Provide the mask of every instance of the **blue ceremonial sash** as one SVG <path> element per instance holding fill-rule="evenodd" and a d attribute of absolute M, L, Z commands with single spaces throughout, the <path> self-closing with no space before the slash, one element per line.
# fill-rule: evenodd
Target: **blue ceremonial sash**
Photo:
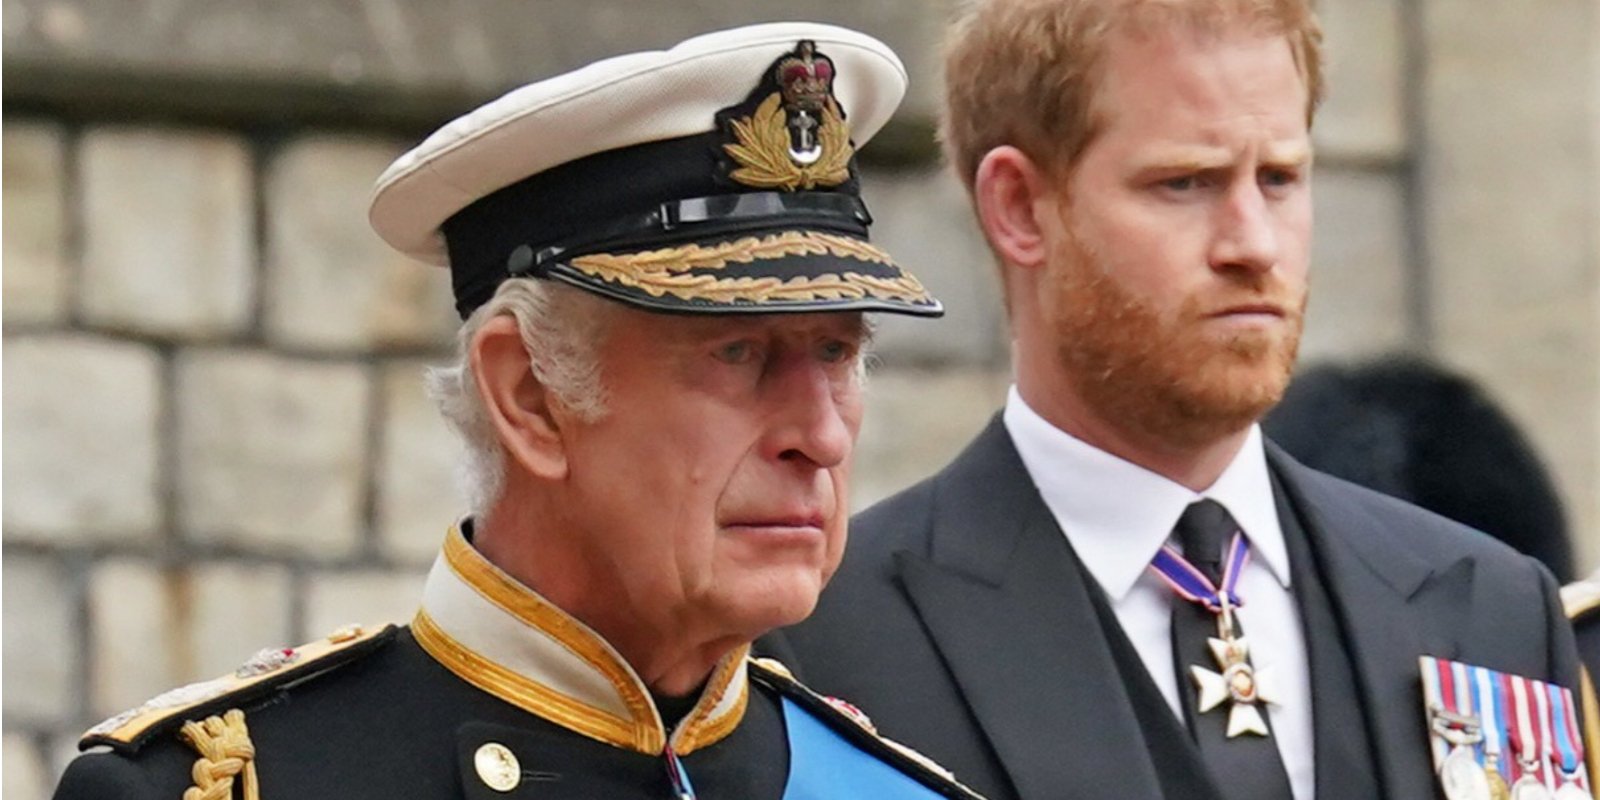
<path fill-rule="evenodd" d="M 843 798 L 871 798 L 875 800 L 893 800 L 919 798 L 938 798 L 942 795 L 853 744 L 785 696 L 781 701 L 789 742 L 790 762 L 788 779 L 782 800 L 839 800 Z"/>

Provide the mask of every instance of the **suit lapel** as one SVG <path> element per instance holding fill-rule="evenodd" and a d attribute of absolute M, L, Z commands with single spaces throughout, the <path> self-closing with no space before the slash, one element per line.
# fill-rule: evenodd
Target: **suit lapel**
<path fill-rule="evenodd" d="M 930 552 L 899 554 L 899 578 L 1021 797 L 1160 798 L 1159 786 L 1119 672 L 1106 647 L 1083 580 L 1064 537 L 1042 501 L 998 417 L 941 477 Z"/>
<path fill-rule="evenodd" d="M 1351 504 L 1348 487 L 1302 466 L 1269 442 L 1268 454 L 1319 558 L 1365 702 L 1372 741 L 1387 797 L 1427 797 L 1435 794 L 1427 729 L 1421 696 L 1418 655 L 1453 658 L 1459 650 L 1459 634 L 1467 628 L 1474 563 L 1470 558 L 1436 569 L 1406 545 L 1406 531 L 1389 529 L 1367 504 Z M 1332 767 L 1319 764 L 1319 772 Z"/>

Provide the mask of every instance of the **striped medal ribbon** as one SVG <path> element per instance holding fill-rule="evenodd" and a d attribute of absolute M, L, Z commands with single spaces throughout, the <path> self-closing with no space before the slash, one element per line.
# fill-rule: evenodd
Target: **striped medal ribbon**
<path fill-rule="evenodd" d="M 1552 762 L 1557 773 L 1556 778 L 1558 785 L 1555 794 L 1556 800 L 1593 800 L 1585 765 L 1582 739 L 1577 727 L 1573 694 L 1570 690 L 1553 684 L 1545 683 L 1543 688 L 1547 695 L 1551 719 L 1551 739 L 1556 750 L 1556 756 Z"/>
<path fill-rule="evenodd" d="M 1468 668 L 1473 686 L 1473 699 L 1483 726 L 1484 771 L 1490 785 L 1491 795 L 1496 800 L 1510 800 L 1510 761 L 1506 758 L 1504 702 L 1497 699 L 1497 674 L 1487 668 L 1474 666 Z"/>
<path fill-rule="evenodd" d="M 1513 800 L 1555 800 L 1549 773 L 1551 766 L 1546 757 L 1549 751 L 1539 724 L 1538 701 L 1544 693 L 1532 686 L 1528 678 L 1506 675 L 1502 679 L 1508 684 L 1511 716 L 1510 735 L 1516 763 L 1518 776 L 1511 788 Z"/>
<path fill-rule="evenodd" d="M 1475 713 L 1473 683 L 1464 664 L 1426 657 L 1422 661 L 1422 671 L 1440 784 L 1447 800 L 1505 800 L 1506 794 L 1498 794 L 1479 757 L 1479 746 L 1484 740 L 1484 721 Z"/>

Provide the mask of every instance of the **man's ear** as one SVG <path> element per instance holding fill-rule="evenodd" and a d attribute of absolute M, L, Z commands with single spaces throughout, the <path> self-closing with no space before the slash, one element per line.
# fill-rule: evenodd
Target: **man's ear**
<path fill-rule="evenodd" d="M 530 355 L 524 345 L 514 317 L 501 315 L 488 320 L 474 335 L 469 346 L 469 357 L 475 382 L 488 416 L 509 456 L 536 477 L 558 481 L 566 476 L 568 464 L 562 425 L 569 417 L 560 414 L 552 394 L 533 374 Z"/>
<path fill-rule="evenodd" d="M 989 151 L 979 163 L 974 179 L 973 194 L 980 224 L 993 249 L 1005 264 L 1032 269 L 1045 263 L 1049 250 L 1043 216 L 1059 212 L 1048 176 L 1023 152 L 1013 146 L 1001 146 Z"/>

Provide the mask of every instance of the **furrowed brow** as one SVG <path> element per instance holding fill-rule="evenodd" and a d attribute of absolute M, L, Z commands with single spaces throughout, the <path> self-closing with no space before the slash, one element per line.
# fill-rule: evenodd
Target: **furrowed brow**
<path fill-rule="evenodd" d="M 1190 147 L 1186 146 L 1158 150 L 1136 160 L 1134 165 L 1137 172 L 1200 172 L 1227 168 L 1233 161 L 1233 155 L 1224 148 Z"/>
<path fill-rule="evenodd" d="M 1308 141 L 1302 140 L 1270 143 L 1265 149 L 1262 160 L 1266 164 L 1282 167 L 1300 167 L 1310 164 L 1313 159 L 1313 153 Z"/>

